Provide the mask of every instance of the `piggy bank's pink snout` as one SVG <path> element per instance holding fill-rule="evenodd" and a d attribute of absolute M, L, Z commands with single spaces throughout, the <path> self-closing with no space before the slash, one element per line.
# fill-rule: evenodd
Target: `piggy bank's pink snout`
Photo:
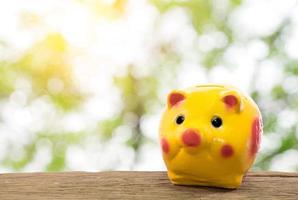
<path fill-rule="evenodd" d="M 201 137 L 198 131 L 193 129 L 187 129 L 182 135 L 182 140 L 183 144 L 189 147 L 195 147 L 200 145 L 201 141 Z"/>

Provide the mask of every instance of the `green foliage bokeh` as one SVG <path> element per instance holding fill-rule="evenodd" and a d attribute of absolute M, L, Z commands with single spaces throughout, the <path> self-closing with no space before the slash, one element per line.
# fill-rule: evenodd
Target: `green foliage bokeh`
<path fill-rule="evenodd" d="M 127 118 L 133 118 L 133 124 L 129 125 L 131 135 L 123 142 L 134 151 L 136 155 L 132 165 L 139 160 L 138 154 L 142 145 L 149 142 L 156 143 L 145 136 L 140 125 L 143 116 L 157 109 L 162 103 L 158 89 L 163 85 L 167 85 L 168 89 L 177 87 L 175 77 L 178 72 L 181 59 L 180 55 L 176 53 L 171 44 L 162 43 L 158 45 L 159 62 L 144 77 L 136 74 L 136 66 L 132 65 L 127 66 L 125 71 L 122 75 L 115 76 L 112 81 L 114 86 L 120 94 L 122 105 L 118 107 L 117 115 L 99 122 L 96 129 L 77 132 L 62 132 L 58 130 L 48 128 L 35 132 L 32 137 L 20 147 L 16 147 L 13 143 L 7 145 L 8 150 L 0 163 L 2 167 L 10 168 L 14 171 L 22 171 L 34 158 L 38 145 L 45 143 L 50 146 L 52 156 L 51 160 L 44 170 L 49 171 L 56 171 L 67 170 L 66 157 L 67 148 L 72 145 L 83 145 L 83 141 L 92 135 L 104 144 L 113 138 L 117 129 L 127 123 Z M 282 63 L 283 79 L 273 87 L 269 94 L 263 94 L 255 84 L 260 77 L 257 70 L 251 84 L 250 94 L 259 105 L 263 115 L 265 137 L 277 135 L 281 142 L 271 150 L 260 154 L 255 165 L 255 169 L 268 170 L 274 158 L 289 150 L 298 148 L 297 129 L 297 124 L 290 127 L 283 127 L 278 120 L 279 113 L 286 109 L 294 110 L 298 114 L 298 90 L 288 91 L 284 86 L 284 82 L 289 78 L 298 79 L 298 61 L 288 57 L 281 46 L 284 38 L 284 32 L 292 26 L 290 19 L 286 18 L 274 32 L 265 36 L 243 40 L 236 38 L 227 21 L 232 11 L 243 4 L 242 0 L 230 0 L 228 8 L 220 15 L 216 15 L 211 1 L 197 0 L 173 1 L 163 1 L 153 0 L 149 2 L 157 8 L 160 16 L 172 9 L 179 8 L 183 9 L 188 13 L 195 31 L 199 36 L 204 33 L 206 27 L 210 26 L 215 30 L 224 34 L 227 39 L 227 44 L 222 47 L 213 49 L 209 52 L 201 53 L 200 65 L 204 67 L 207 77 L 210 70 L 220 65 L 232 67 L 223 58 L 224 52 L 235 42 L 245 45 L 251 40 L 258 39 L 267 44 L 269 52 L 263 60 L 270 59 L 275 59 Z M 8 101 L 11 94 L 15 92 L 15 81 L 20 78 L 28 79 L 32 86 L 32 93 L 27 104 L 38 98 L 46 98 L 49 103 L 50 101 L 55 112 L 62 113 L 72 112 L 80 107 L 88 95 L 78 89 L 74 81 L 69 54 L 69 45 L 60 33 L 50 33 L 42 40 L 35 44 L 15 60 L 0 59 L 0 101 Z M 113 7 L 109 8 L 112 20 L 122 16 L 125 11 L 126 1 L 116 1 Z M 63 82 L 63 89 L 57 92 L 49 90 L 48 82 L 57 79 Z M 100 5 L 90 5 L 84 1 L 78 1 L 82 4 L 87 4 L 98 12 L 102 11 Z M 20 157 L 15 158 L 15 150 L 20 148 L 23 153 Z M 0 45 L 5 49 L 7 44 L 3 41 Z"/>

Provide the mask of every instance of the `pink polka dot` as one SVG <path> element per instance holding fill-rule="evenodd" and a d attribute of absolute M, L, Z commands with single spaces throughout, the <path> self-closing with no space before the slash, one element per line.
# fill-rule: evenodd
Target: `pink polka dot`
<path fill-rule="evenodd" d="M 225 96 L 223 100 L 225 104 L 226 104 L 228 108 L 231 108 L 235 106 L 235 104 L 236 106 L 238 102 L 237 97 L 236 97 L 233 95 L 229 95 Z"/>
<path fill-rule="evenodd" d="M 201 139 L 199 133 L 196 131 L 191 129 L 187 129 L 182 135 L 182 140 L 185 145 L 190 147 L 194 147 L 199 145 L 201 141 Z"/>
<path fill-rule="evenodd" d="M 161 139 L 161 143 L 162 151 L 165 153 L 169 153 L 170 149 L 170 147 L 168 141 L 164 138 Z"/>
<path fill-rule="evenodd" d="M 253 156 L 257 153 L 259 149 L 261 136 L 262 130 L 262 123 L 261 118 L 257 117 L 253 120 L 251 134 L 250 151 L 250 155 Z"/>
<path fill-rule="evenodd" d="M 233 147 L 231 145 L 227 144 L 226 144 L 222 146 L 221 151 L 221 155 L 225 158 L 231 157 L 234 153 Z"/>

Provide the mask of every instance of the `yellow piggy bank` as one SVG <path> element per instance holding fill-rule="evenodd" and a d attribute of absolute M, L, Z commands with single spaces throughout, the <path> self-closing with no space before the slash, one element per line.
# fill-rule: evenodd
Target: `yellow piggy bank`
<path fill-rule="evenodd" d="M 259 148 L 262 131 L 262 119 L 258 107 L 251 98 L 245 95 L 235 88 L 231 86 L 221 85 L 201 85 L 181 90 L 172 91 L 168 96 L 167 101 L 167 107 L 162 116 L 160 127 L 160 142 L 164 160 L 168 170 L 168 176 L 173 184 L 184 185 L 194 185 L 211 186 L 227 188 L 236 188 L 240 186 L 244 175 L 253 163 Z"/>

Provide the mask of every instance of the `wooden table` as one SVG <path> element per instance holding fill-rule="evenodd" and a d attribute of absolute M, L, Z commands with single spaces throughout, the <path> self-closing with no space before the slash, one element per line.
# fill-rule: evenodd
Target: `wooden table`
<path fill-rule="evenodd" d="M 71 200 L 80 199 L 84 200 L 95 199 L 148 199 L 152 200 L 167 199 L 180 199 L 184 200 L 195 199 L 298 199 L 298 173 L 258 172 L 248 173 L 241 187 L 237 190 L 233 190 L 205 187 L 179 186 L 175 186 L 170 183 L 165 172 L 100 172 L 96 173 L 78 172 L 65 172 L 61 173 L 22 173 L 0 174 L 0 200 L 13 200 L 18 199 L 22 200 L 67 199 Z"/>

